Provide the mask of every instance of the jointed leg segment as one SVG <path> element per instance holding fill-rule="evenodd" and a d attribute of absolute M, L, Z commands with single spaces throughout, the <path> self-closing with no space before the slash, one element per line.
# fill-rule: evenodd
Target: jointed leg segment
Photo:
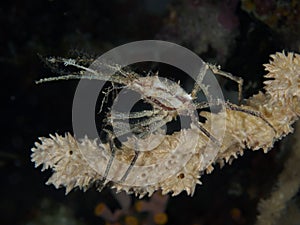
<path fill-rule="evenodd" d="M 242 93 L 243 79 L 240 77 L 233 76 L 231 73 L 225 72 L 221 70 L 220 66 L 216 66 L 216 65 L 209 64 L 209 68 L 211 69 L 214 74 L 219 74 L 217 75 L 223 76 L 234 81 L 238 84 L 238 100 L 240 104 L 242 100 Z"/>

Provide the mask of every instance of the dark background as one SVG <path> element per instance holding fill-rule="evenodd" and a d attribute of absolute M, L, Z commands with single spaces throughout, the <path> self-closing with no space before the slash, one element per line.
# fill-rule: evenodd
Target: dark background
<path fill-rule="evenodd" d="M 89 55 L 100 54 L 116 46 L 133 41 L 148 39 L 172 35 L 163 29 L 167 23 L 171 10 L 177 11 L 176 17 L 184 16 L 184 10 L 181 11 L 181 1 L 173 1 L 169 0 L 159 1 L 118 0 L 112 1 L 46 1 L 42 0 L 24 1 L 11 0 L 0 4 L 0 71 L 2 108 L 1 106 L 0 191 L 0 224 L 43 224 L 40 218 L 47 214 L 54 215 L 57 208 L 62 205 L 70 211 L 73 219 L 79 224 L 103 224 L 104 220 L 94 215 L 94 208 L 101 200 L 117 208 L 115 201 L 107 188 L 101 194 L 92 189 L 85 193 L 77 190 L 65 196 L 63 189 L 56 190 L 53 186 L 44 185 L 51 172 L 40 172 L 40 168 L 35 169 L 30 157 L 31 149 L 38 138 L 55 132 L 62 134 L 72 130 L 71 117 L 72 101 L 77 81 L 63 81 L 36 85 L 34 80 L 57 75 L 44 65 L 38 54 L 46 56 L 68 56 L 69 52 L 74 50 Z M 259 198 L 266 195 L 282 165 L 281 161 L 276 159 L 276 151 L 272 151 L 266 155 L 261 152 L 249 152 L 240 159 L 220 170 L 216 167 L 213 174 L 202 177 L 203 185 L 197 187 L 194 197 L 189 197 L 184 193 L 169 200 L 167 212 L 169 219 L 168 224 L 254 224 L 256 213 L 256 206 Z M 222 64 L 224 69 L 244 78 L 245 86 L 244 97 L 250 96 L 262 87 L 263 64 L 269 61 L 269 54 L 284 50 L 298 51 L 299 44 L 294 42 L 297 38 L 285 39 L 294 25 L 300 25 L 298 20 L 290 22 L 287 17 L 279 18 L 277 25 L 269 24 L 250 12 L 243 9 L 240 1 L 233 10 L 239 22 L 236 29 L 235 42 L 228 55 L 224 56 Z M 280 2 L 287 4 L 286 10 L 291 10 L 293 1 L 261 1 L 262 2 L 271 2 L 276 6 L 263 8 L 268 16 Z M 203 59 L 214 61 L 218 53 L 211 45 L 207 51 L 200 54 Z M 231 215 L 232 209 L 238 209 L 241 214 L 237 219 Z M 185 1 L 198 7 L 202 1 Z M 258 12 L 263 6 L 251 1 L 253 4 Z M 235 90 L 232 84 L 225 84 L 225 89 Z M 185 40 L 182 45 L 189 47 L 189 43 Z M 75 222 L 63 222 L 60 224 L 75 224 Z M 211 3 L 218 5 L 218 0 Z"/>

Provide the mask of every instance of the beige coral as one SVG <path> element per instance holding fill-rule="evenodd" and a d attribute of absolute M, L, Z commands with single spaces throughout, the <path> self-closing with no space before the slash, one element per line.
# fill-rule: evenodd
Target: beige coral
<path fill-rule="evenodd" d="M 285 163 L 283 171 L 280 174 L 276 185 L 270 196 L 266 199 L 262 199 L 259 204 L 258 207 L 260 214 L 257 219 L 257 225 L 265 225 L 288 224 L 293 224 L 291 223 L 278 223 L 279 219 L 284 220 L 289 215 L 283 215 L 285 209 L 290 209 L 287 207 L 290 200 L 296 195 L 299 190 L 300 184 L 300 169 L 298 168 L 300 156 L 300 144 L 299 140 L 300 128 L 300 124 L 298 121 L 296 124 L 296 131 L 294 134 L 294 144 L 292 148 L 288 158 Z M 298 212 L 299 215 L 299 209 Z"/>
<path fill-rule="evenodd" d="M 141 152 L 136 163 L 124 181 L 122 177 L 135 154 L 134 150 L 129 147 L 117 151 L 115 158 L 108 175 L 104 175 L 112 150 L 108 144 L 100 144 L 87 138 L 77 141 L 69 134 L 63 137 L 58 135 L 47 138 L 40 138 L 41 143 L 37 143 L 33 149 L 32 160 L 38 166 L 43 164 L 43 169 L 52 168 L 54 173 L 47 183 L 53 183 L 56 187 L 65 186 L 67 192 L 77 186 L 85 190 L 92 184 L 101 182 L 105 184 L 109 183 L 119 191 L 123 190 L 129 193 L 134 193 L 141 197 L 146 194 L 150 195 L 155 191 L 161 188 L 163 194 L 170 192 L 176 195 L 185 190 L 188 194 L 192 195 L 201 175 L 205 172 L 211 172 L 214 163 L 230 162 L 239 155 L 243 155 L 243 148 L 249 148 L 254 150 L 263 149 L 265 153 L 272 148 L 275 141 L 293 131 L 291 125 L 297 120 L 300 113 L 300 72 L 300 55 L 292 53 L 278 53 L 272 55 L 273 61 L 265 65 L 266 69 L 269 73 L 264 77 L 272 79 L 265 81 L 265 93 L 260 92 L 247 100 L 245 105 L 239 106 L 229 103 L 225 103 L 226 119 L 226 128 L 223 139 L 212 143 L 209 137 L 199 130 L 197 126 L 192 126 L 188 129 L 183 129 L 170 135 L 165 135 L 162 142 L 150 151 Z M 214 128 L 224 123 L 223 116 L 207 112 L 200 114 L 207 119 L 202 127 L 211 133 L 222 133 L 221 129 L 212 131 L 212 123 Z M 139 142 L 139 148 L 149 148 L 151 141 Z M 158 134 L 147 137 L 154 141 L 162 134 Z M 132 146 L 133 141 L 129 140 L 124 146 Z"/>

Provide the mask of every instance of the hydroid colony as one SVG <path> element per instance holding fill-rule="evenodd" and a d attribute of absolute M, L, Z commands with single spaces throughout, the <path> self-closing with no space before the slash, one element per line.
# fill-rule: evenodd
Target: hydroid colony
<path fill-rule="evenodd" d="M 205 124 L 198 122 L 193 114 L 186 114 L 191 117 L 191 126 L 169 134 L 163 134 L 159 132 L 161 126 L 175 118 L 178 114 L 185 115 L 184 107 L 195 109 L 189 101 L 193 100 L 193 96 L 179 90 L 176 86 L 171 85 L 155 76 L 141 77 L 137 74 L 110 78 L 103 77 L 98 79 L 108 80 L 113 83 L 119 83 L 141 94 L 142 98 L 153 106 L 152 115 L 149 111 L 141 112 L 141 117 L 145 115 L 148 119 L 142 124 L 135 124 L 142 137 L 138 140 L 130 138 L 119 148 L 113 145 L 112 140 L 105 143 L 99 143 L 86 137 L 78 141 L 69 133 L 63 136 L 59 135 L 50 135 L 50 139 L 42 136 L 32 149 L 32 160 L 36 166 L 43 165 L 42 170 L 50 168 L 54 171 L 47 184 L 52 184 L 58 188 L 64 185 L 67 193 L 76 187 L 85 190 L 94 185 L 101 189 L 107 185 L 120 191 L 124 190 L 129 193 L 133 193 L 141 197 L 147 194 L 151 196 L 154 191 L 161 189 L 163 194 L 171 193 L 175 196 L 184 190 L 191 196 L 194 192 L 196 184 L 200 183 L 199 179 L 202 174 L 212 172 L 214 164 L 218 163 L 222 165 L 242 155 L 245 148 L 255 150 L 262 149 L 267 153 L 273 146 L 274 142 L 282 138 L 293 131 L 292 124 L 298 119 L 300 112 L 300 55 L 293 53 L 275 53 L 269 63 L 264 65 L 267 71 L 264 92 L 260 92 L 245 101 L 245 105 L 237 105 L 227 102 L 221 103 L 226 114 L 222 113 L 201 112 L 201 116 L 206 118 Z M 212 123 L 218 127 L 218 123 L 223 124 L 225 119 L 226 125 L 223 139 L 214 138 L 213 134 L 219 130 L 212 130 Z M 139 149 L 146 149 L 153 143 L 160 143 L 150 151 L 143 151 L 137 152 L 135 147 L 138 143 Z M 115 160 L 123 163 L 128 166 L 118 167 L 111 166 Z M 135 166 L 141 167 L 146 165 L 156 165 L 142 170 L 134 169 Z M 168 102 L 180 102 L 178 107 L 169 107 Z M 66 61 L 63 63 L 79 67 L 75 61 Z M 165 176 L 169 170 L 177 171 L 171 176 Z M 179 164 L 184 157 L 188 159 L 185 164 Z M 171 160 L 165 161 L 160 160 L 171 155 Z M 112 121 L 116 118 L 110 117 L 107 121 Z M 63 78 L 81 78 L 77 76 Z M 114 134 L 110 134 L 110 138 L 115 138 Z M 173 94 L 180 92 L 180 96 Z M 175 151 L 179 149 L 184 149 L 184 151 Z M 108 175 L 114 179 L 108 179 Z M 129 185 L 138 183 L 141 185 Z"/>

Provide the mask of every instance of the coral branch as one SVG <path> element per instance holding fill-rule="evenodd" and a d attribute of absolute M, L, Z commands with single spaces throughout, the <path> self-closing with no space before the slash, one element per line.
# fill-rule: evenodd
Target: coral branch
<path fill-rule="evenodd" d="M 299 166 L 300 154 L 300 143 L 298 138 L 300 135 L 300 124 L 298 121 L 296 124 L 296 131 L 294 134 L 294 141 L 295 143 L 292 148 L 289 157 L 285 163 L 284 170 L 280 173 L 276 187 L 276 189 L 272 192 L 270 198 L 261 200 L 258 207 L 260 214 L 257 219 L 257 225 L 276 225 L 282 214 L 287 207 L 287 203 L 296 195 L 299 190 L 300 184 L 300 170 Z"/>
<path fill-rule="evenodd" d="M 116 153 L 116 160 L 130 166 L 134 157 L 137 168 L 132 168 L 126 179 L 126 184 L 123 180 L 124 171 L 128 171 L 128 167 L 122 166 L 109 168 L 110 180 L 103 171 L 108 171 L 106 166 L 110 157 L 112 145 L 100 144 L 87 138 L 77 141 L 69 134 L 64 137 L 58 135 L 47 138 L 40 138 L 41 143 L 37 143 L 33 149 L 32 160 L 37 166 L 43 165 L 42 170 L 52 168 L 54 173 L 47 183 L 53 183 L 55 187 L 66 186 L 66 193 L 77 186 L 85 190 L 92 184 L 103 180 L 105 185 L 110 182 L 117 191 L 124 190 L 129 193 L 134 193 L 141 197 L 146 194 L 151 195 L 154 191 L 161 189 L 163 194 L 170 192 L 176 195 L 185 190 L 189 195 L 193 194 L 201 174 L 212 171 L 214 163 L 230 162 L 239 155 L 243 155 L 243 149 L 248 148 L 254 150 L 263 149 L 265 153 L 270 150 L 275 142 L 293 131 L 291 125 L 297 120 L 300 113 L 300 55 L 292 53 L 277 53 L 271 56 L 273 60 L 264 66 L 269 73 L 264 77 L 271 79 L 265 82 L 265 93 L 260 92 L 247 100 L 245 105 L 239 106 L 229 103 L 225 103 L 226 117 L 226 131 L 222 140 L 216 140 L 209 134 L 221 132 L 217 130 L 212 131 L 212 122 L 216 128 L 225 121 L 222 113 L 201 112 L 201 116 L 207 118 L 204 124 L 197 124 L 193 121 L 190 128 L 186 128 L 172 134 L 165 135 L 153 132 L 141 140 L 129 139 L 124 144 Z M 176 100 L 178 104 L 177 113 L 186 113 L 185 109 L 192 106 L 188 100 L 193 98 L 183 92 L 178 91 L 176 85 L 170 86 L 156 77 L 131 78 L 129 84 L 141 93 L 147 91 L 144 97 L 151 97 L 155 96 L 155 100 L 148 101 L 155 109 L 166 110 L 166 123 L 175 116 L 173 111 L 156 103 L 157 99 L 161 104 L 166 98 L 168 103 Z M 153 149 L 150 151 L 141 151 L 137 157 L 136 148 L 141 149 Z M 167 176 L 170 170 L 179 171 L 171 176 Z M 181 97 L 170 92 L 169 86 L 178 94 L 182 94 Z M 188 160 L 182 166 L 181 161 L 188 156 Z M 172 157 L 168 160 L 164 161 L 167 155 Z M 144 165 L 159 165 L 159 167 L 149 166 Z M 151 87 L 157 88 L 156 93 Z M 157 182 L 150 182 L 155 178 Z M 177 151 L 181 148 L 185 151 Z"/>

